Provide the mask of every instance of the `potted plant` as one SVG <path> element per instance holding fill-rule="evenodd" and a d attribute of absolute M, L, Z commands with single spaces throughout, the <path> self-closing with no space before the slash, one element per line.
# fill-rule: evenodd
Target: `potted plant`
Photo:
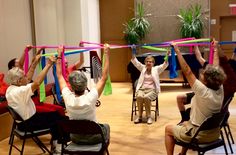
<path fill-rule="evenodd" d="M 180 14 L 176 16 L 180 17 L 179 18 L 181 23 L 180 33 L 182 38 L 186 38 L 190 37 L 201 38 L 203 33 L 203 23 L 201 9 L 201 5 L 197 4 L 195 6 L 191 6 L 191 7 L 185 10 L 184 9 L 180 9 Z"/>
<path fill-rule="evenodd" d="M 124 35 L 125 33 L 124 38 L 128 44 L 137 44 L 141 42 L 144 37 L 145 39 L 145 37 L 149 30 L 150 26 L 149 22 L 145 19 L 145 12 L 144 7 L 142 2 L 140 3 L 138 3 L 136 9 L 136 16 L 128 21 L 128 22 L 124 24 L 125 28 L 124 33 L 123 31 Z"/>

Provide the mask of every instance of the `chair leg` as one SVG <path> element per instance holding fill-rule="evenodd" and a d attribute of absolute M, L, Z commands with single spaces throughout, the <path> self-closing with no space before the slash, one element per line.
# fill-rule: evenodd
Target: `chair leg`
<path fill-rule="evenodd" d="M 19 154 L 23 155 L 24 149 L 24 147 L 26 139 L 23 139 L 22 146 L 22 148 L 20 152 L 22 152 Z"/>
<path fill-rule="evenodd" d="M 50 150 L 42 143 L 40 139 L 36 136 L 37 137 L 32 138 L 35 142 L 41 149 L 45 154 L 45 150 L 50 154 L 52 154 Z"/>
<path fill-rule="evenodd" d="M 224 146 L 225 154 L 228 155 L 228 152 L 226 146 L 225 141 L 222 130 L 220 130 L 220 134 L 224 144 L 223 143 Z"/>
<path fill-rule="evenodd" d="M 43 153 L 47 152 L 44 150 L 44 148 L 37 139 L 36 137 L 32 137 L 33 141 L 38 145 L 43 152 Z"/>
<path fill-rule="evenodd" d="M 231 144 L 228 133 L 225 125 L 223 128 L 227 139 L 230 150 L 233 155 L 233 150 Z"/>
<path fill-rule="evenodd" d="M 9 144 L 10 144 L 12 139 L 14 135 L 13 134 L 14 130 L 16 127 L 15 123 L 13 123 L 11 131 L 9 140 Z"/>
<path fill-rule="evenodd" d="M 227 122 L 227 126 L 228 132 L 230 136 L 232 143 L 233 144 L 234 144 L 234 140 L 231 132 L 229 124 Z"/>
<path fill-rule="evenodd" d="M 11 136 L 9 141 L 10 143 L 9 155 L 11 155 L 13 145 L 14 139 L 14 134 L 12 132 L 12 138 Z"/>

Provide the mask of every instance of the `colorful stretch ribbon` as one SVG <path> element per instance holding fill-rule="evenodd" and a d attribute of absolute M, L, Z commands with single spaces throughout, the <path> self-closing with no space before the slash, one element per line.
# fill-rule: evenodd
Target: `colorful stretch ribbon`
<path fill-rule="evenodd" d="M 184 39 L 179 39 L 165 42 L 161 43 L 150 44 L 138 45 L 113 45 L 115 44 L 110 45 L 110 49 L 125 48 L 136 47 L 140 46 L 147 49 L 158 51 L 168 51 L 168 48 L 159 48 L 162 47 L 169 47 L 170 43 L 174 42 L 180 46 L 192 47 L 193 46 L 201 46 L 210 45 L 210 39 L 208 38 L 197 39 L 191 38 L 182 38 Z M 73 54 L 75 54 L 88 51 L 93 50 L 104 48 L 104 44 L 89 42 L 82 41 L 81 43 L 88 44 L 92 44 L 96 46 L 85 47 L 77 46 L 64 46 L 64 50 L 69 50 L 70 49 L 74 51 L 64 51 L 64 53 L 62 56 L 62 71 L 64 78 L 65 76 L 65 56 Z M 170 78 L 174 78 L 177 77 L 176 66 L 175 54 L 174 49 L 171 49 L 171 59 L 169 59 L 170 67 Z M 24 67 L 25 75 L 28 71 L 29 63 L 29 52 L 28 48 L 25 48 L 25 62 Z M 44 53 L 40 56 L 42 56 L 42 67 L 44 66 L 43 59 L 45 59 L 45 57 L 53 55 L 57 56 L 57 55 L 56 51 L 55 53 Z M 213 58 L 214 52 L 212 46 L 210 46 L 210 50 L 209 61 L 210 64 L 213 63 Z M 57 49 L 58 47 L 59 46 L 55 46 L 51 45 L 53 46 L 32 46 L 32 48 L 46 48 Z M 236 42 L 234 41 L 223 41 L 218 43 L 221 45 L 230 44 L 236 44 Z M 110 77 L 109 77 L 107 81 L 110 81 Z M 58 98 L 62 98 L 59 95 Z M 45 78 L 45 83 L 47 82 Z M 160 46 L 161 47 L 156 47 L 156 46 Z M 56 80 L 55 78 L 55 82 L 56 84 Z M 60 88 L 59 91 L 60 93 Z"/>
<path fill-rule="evenodd" d="M 112 88 L 111 83 L 110 76 L 108 73 L 108 77 L 106 81 L 103 93 L 105 95 L 111 95 L 112 93 Z M 104 53 L 103 55 L 102 64 L 102 68 L 104 68 L 105 61 L 106 57 Z"/>
<path fill-rule="evenodd" d="M 165 51 L 165 52 L 169 50 L 165 48 L 160 48 L 149 46 L 141 46 L 144 48 L 156 51 Z"/>
<path fill-rule="evenodd" d="M 169 74 L 170 79 L 176 78 L 178 75 L 177 71 L 176 70 L 176 60 L 174 48 L 172 46 L 171 51 L 171 59 L 169 61 L 169 68 L 170 66 L 169 71 L 170 69 Z"/>
<path fill-rule="evenodd" d="M 24 53 L 24 58 L 25 56 L 24 60 L 25 58 L 24 65 L 24 70 L 25 76 L 27 74 L 29 66 L 29 51 L 28 47 L 26 47 Z"/>

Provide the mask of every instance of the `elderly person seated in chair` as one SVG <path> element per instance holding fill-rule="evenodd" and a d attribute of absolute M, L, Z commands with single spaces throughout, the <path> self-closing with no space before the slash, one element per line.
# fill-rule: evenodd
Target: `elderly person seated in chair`
<path fill-rule="evenodd" d="M 154 57 L 150 55 L 145 58 L 145 65 L 138 61 L 135 55 L 136 52 L 133 52 L 133 55 L 131 61 L 134 65 L 141 73 L 138 80 L 135 93 L 138 109 L 138 116 L 134 121 L 135 124 L 140 123 L 142 122 L 143 106 L 144 104 L 147 118 L 147 124 L 152 124 L 151 111 L 151 102 L 157 98 L 158 94 L 160 91 L 160 81 L 159 76 L 168 66 L 168 59 L 166 59 L 165 60 L 163 64 L 157 66 L 153 66 L 155 65 L 155 61 Z M 168 58 L 169 51 L 167 54 L 167 58 Z M 135 51 L 135 48 L 131 50 Z"/>
<path fill-rule="evenodd" d="M 37 90 L 47 74 L 48 71 L 52 65 L 54 61 L 55 61 L 53 57 L 50 57 L 45 67 L 44 68 L 34 80 L 33 82 L 29 83 L 28 79 L 24 73 L 24 71 L 18 67 L 14 67 L 8 71 L 7 77 L 10 83 L 10 85 L 7 90 L 6 93 L 6 98 L 8 102 L 8 105 L 20 115 L 24 121 L 24 123 L 19 124 L 18 129 L 24 131 L 28 131 L 46 129 L 51 128 L 52 140 L 57 140 L 59 135 L 57 131 L 57 126 L 56 121 L 59 120 L 67 119 L 67 117 L 65 116 L 61 116 L 57 111 L 38 113 L 36 109 L 35 105 L 31 97 L 34 93 Z M 29 72 L 33 72 L 34 68 L 30 68 Z M 24 128 L 25 122 L 29 128 Z"/>
<path fill-rule="evenodd" d="M 215 113 L 220 112 L 222 104 L 224 97 L 223 88 L 223 84 L 226 78 L 226 76 L 224 72 L 219 66 L 207 65 L 205 69 L 201 72 L 199 76 L 199 80 L 197 79 L 184 59 L 179 49 L 175 43 L 172 43 L 173 46 L 177 55 L 178 60 L 184 75 L 185 75 L 192 89 L 195 94 L 191 101 L 191 107 L 190 120 L 178 125 L 167 125 L 165 129 L 165 143 L 167 155 L 173 155 L 174 152 L 175 140 L 180 140 L 185 142 L 189 142 L 199 126 L 200 126 L 205 119 L 211 116 Z M 220 134 L 220 129 L 212 129 L 211 131 L 207 130 L 202 132 L 198 138 L 199 142 L 211 142 L 219 138 Z M 185 155 L 187 151 L 187 148 L 182 148 L 180 155 Z"/>
<path fill-rule="evenodd" d="M 105 63 L 101 78 L 96 85 L 96 87 L 91 89 L 88 93 L 85 91 L 87 87 L 87 78 L 83 72 L 79 71 L 73 71 L 69 76 L 69 82 L 71 86 L 72 90 L 72 92 L 68 87 L 66 81 L 62 75 L 61 66 L 61 56 L 63 48 L 64 47 L 59 47 L 58 51 L 58 55 L 56 63 L 56 70 L 60 87 L 67 111 L 68 114 L 70 119 L 79 120 L 90 120 L 96 122 L 97 122 L 96 115 L 96 102 L 102 93 L 107 79 L 108 78 L 109 68 L 109 50 L 108 45 L 105 45 L 104 53 L 105 57 Z M 85 142 L 88 144 L 94 143 L 94 138 L 82 137 L 84 136 L 78 135 L 73 135 L 72 134 L 71 139 L 74 143 L 80 143 Z M 109 141 L 110 133 L 110 129 L 108 124 L 101 124 L 102 129 L 103 129 L 106 141 Z"/>

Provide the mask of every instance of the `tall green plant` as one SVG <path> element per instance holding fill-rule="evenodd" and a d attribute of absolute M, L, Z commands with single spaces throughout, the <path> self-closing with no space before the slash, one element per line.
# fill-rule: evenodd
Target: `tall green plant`
<path fill-rule="evenodd" d="M 145 12 L 144 8 L 143 3 L 138 3 L 136 9 L 136 16 L 128 21 L 128 22 L 124 24 L 125 28 L 125 29 L 123 33 L 125 34 L 124 37 L 124 38 L 128 44 L 138 44 L 145 37 L 149 30 L 150 26 L 149 22 L 145 19 Z"/>
<path fill-rule="evenodd" d="M 193 37 L 197 38 L 201 38 L 203 33 L 203 24 L 201 10 L 201 5 L 197 4 L 195 6 L 191 6 L 191 7 L 185 10 L 184 9 L 180 9 L 180 14 L 177 16 L 180 18 L 181 26 L 180 31 L 182 39 L 183 38 Z"/>

